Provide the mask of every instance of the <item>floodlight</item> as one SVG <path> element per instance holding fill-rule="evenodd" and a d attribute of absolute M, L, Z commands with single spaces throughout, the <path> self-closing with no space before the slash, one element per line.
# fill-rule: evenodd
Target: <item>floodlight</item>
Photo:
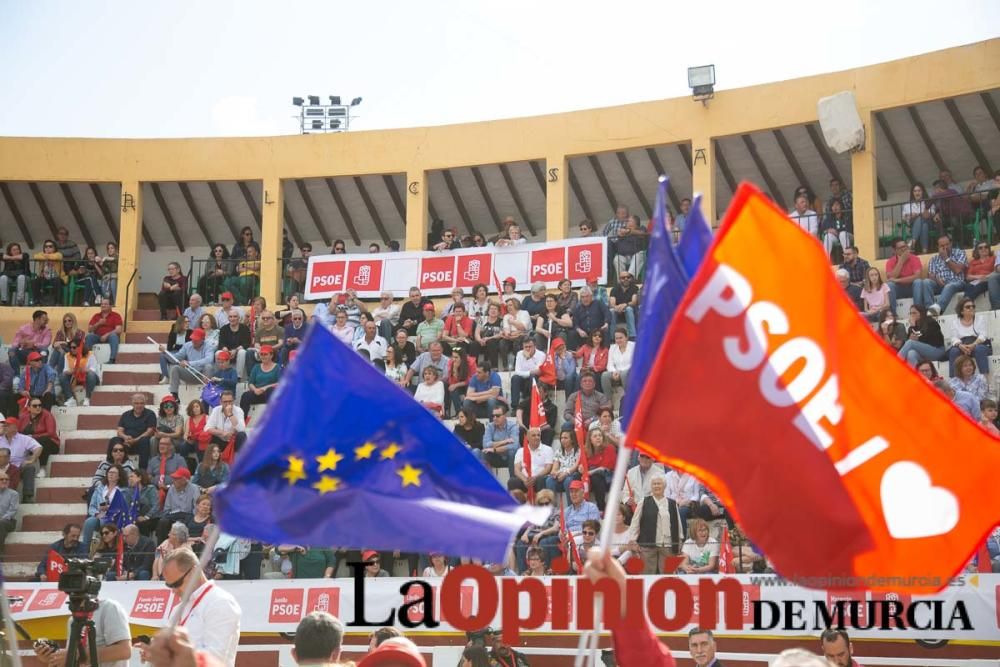
<path fill-rule="evenodd" d="M 301 97 L 293 97 L 292 100 L 293 105 L 298 106 L 302 106 L 304 103 L 304 99 Z"/>
<path fill-rule="evenodd" d="M 329 96 L 329 98 L 331 105 L 339 105 L 341 104 L 341 100 L 340 96 Z"/>
<path fill-rule="evenodd" d="M 688 83 L 691 88 L 695 99 L 703 101 L 711 98 L 714 94 L 715 76 L 715 70 L 714 65 L 701 66 L 688 68 Z"/>
<path fill-rule="evenodd" d="M 361 97 L 357 97 L 352 100 L 350 107 L 351 106 L 357 106 L 362 102 L 362 98 Z"/>
<path fill-rule="evenodd" d="M 308 96 L 308 97 L 310 105 L 312 105 L 316 106 L 320 105 L 320 100 L 319 96 L 315 96 L 312 95 Z"/>

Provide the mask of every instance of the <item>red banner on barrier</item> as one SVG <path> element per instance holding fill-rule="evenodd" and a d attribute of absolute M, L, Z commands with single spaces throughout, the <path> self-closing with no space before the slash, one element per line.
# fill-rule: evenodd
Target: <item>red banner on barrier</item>
<path fill-rule="evenodd" d="M 549 288 L 555 287 L 561 279 L 569 278 L 577 288 L 592 278 L 605 285 L 607 261 L 606 238 L 594 237 L 499 248 L 472 248 L 443 252 L 412 252 L 314 256 L 310 258 L 306 278 L 306 297 L 310 300 L 327 299 L 347 289 L 354 289 L 360 298 L 377 298 L 382 291 L 389 291 L 398 296 L 406 296 L 410 287 L 417 286 L 428 296 L 449 294 L 456 286 L 470 292 L 476 284 L 485 284 L 494 292 L 492 276 L 495 272 L 501 278 L 513 277 L 521 288 L 540 280 Z"/>

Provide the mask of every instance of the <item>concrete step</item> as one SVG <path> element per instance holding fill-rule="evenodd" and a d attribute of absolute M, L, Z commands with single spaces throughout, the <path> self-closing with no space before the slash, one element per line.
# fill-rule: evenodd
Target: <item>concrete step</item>
<path fill-rule="evenodd" d="M 147 342 L 145 336 L 157 332 L 168 333 L 173 322 L 171 321 L 167 322 L 163 321 L 139 320 L 130 319 L 128 323 L 128 332 L 133 333 L 143 333 L 142 340 L 136 340 L 128 339 L 125 341 L 129 343 L 138 342 Z"/>
<path fill-rule="evenodd" d="M 160 321 L 161 319 L 159 309 L 138 309 L 133 312 L 132 319 L 134 321 Z"/>
<path fill-rule="evenodd" d="M 128 403 L 113 414 L 81 414 L 76 417 L 76 430 L 116 429 L 121 413 L 127 409 Z"/>
<path fill-rule="evenodd" d="M 154 351 L 135 352 L 119 352 L 115 365 L 122 364 L 149 364 L 151 363 L 158 364 L 160 356 L 158 352 Z"/>
<path fill-rule="evenodd" d="M 88 486 L 88 484 L 83 484 L 79 486 L 49 487 L 36 487 L 36 501 L 40 503 L 82 503 L 82 493 Z M 91 474 L 96 470 L 97 464 L 96 461 L 91 470 Z M 58 481 L 63 481 L 69 478 L 64 478 Z M 90 477 L 86 480 L 89 483 Z"/>
<path fill-rule="evenodd" d="M 33 531 L 29 532 L 15 532 L 8 536 L 7 541 L 8 552 L 13 545 L 34 546 L 48 544 L 62 538 L 61 531 Z"/>
<path fill-rule="evenodd" d="M 156 385 L 160 376 L 159 371 L 144 371 L 110 370 L 115 367 L 110 365 L 109 370 L 104 370 L 102 381 L 107 384 L 151 385 Z"/>
<path fill-rule="evenodd" d="M 99 438 L 73 438 L 75 439 L 65 441 L 63 447 L 63 453 L 69 455 L 91 455 L 98 457 L 107 454 L 107 439 Z M 99 459 L 95 458 L 95 461 Z"/>
<path fill-rule="evenodd" d="M 127 344 L 148 344 L 147 338 L 151 337 L 159 343 L 166 344 L 169 331 L 169 326 L 161 331 L 145 331 L 133 330 L 131 322 L 129 327 L 130 331 L 126 333 L 125 339 Z"/>
<path fill-rule="evenodd" d="M 148 342 L 145 336 L 151 334 L 143 334 L 144 338 L 143 338 L 141 342 L 131 343 L 121 343 L 119 346 L 119 356 L 123 353 L 130 353 L 157 352 L 156 346 Z"/>
<path fill-rule="evenodd" d="M 91 398 L 91 407 L 115 407 L 120 408 L 119 413 L 124 412 L 131 404 L 131 398 L 137 387 L 130 387 L 123 391 L 96 391 Z M 153 404 L 154 396 L 152 392 L 145 391 L 147 403 Z"/>
<path fill-rule="evenodd" d="M 64 456 L 53 456 L 49 461 L 50 475 L 53 478 L 82 477 L 92 477 L 100 461 L 99 457 L 86 455 L 83 460 L 69 460 Z"/>
<path fill-rule="evenodd" d="M 43 531 L 61 531 L 65 525 L 72 522 L 81 523 L 86 517 L 86 508 L 82 500 L 78 498 L 79 502 L 79 511 L 65 514 L 49 514 L 27 515 L 23 517 L 20 523 L 20 532 Z"/>

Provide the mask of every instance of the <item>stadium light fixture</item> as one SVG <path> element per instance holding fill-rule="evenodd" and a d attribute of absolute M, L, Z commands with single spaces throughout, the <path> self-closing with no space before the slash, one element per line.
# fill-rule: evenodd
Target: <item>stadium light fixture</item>
<path fill-rule="evenodd" d="M 309 103 L 310 105 L 319 106 L 320 104 L 320 97 L 311 95 L 309 97 L 308 95 Z"/>
<path fill-rule="evenodd" d="M 332 105 L 337 106 L 341 105 L 341 100 L 340 96 L 329 96 L 331 106 Z"/>
<path fill-rule="evenodd" d="M 305 100 L 301 97 L 293 97 L 292 100 L 292 104 L 296 106 L 301 106 L 304 104 Z"/>
<path fill-rule="evenodd" d="M 351 102 L 350 106 L 354 107 L 355 106 L 359 106 L 362 101 L 362 97 L 355 97 Z"/>
<path fill-rule="evenodd" d="M 689 86 L 692 90 L 694 99 L 707 105 L 707 100 L 714 98 L 714 86 L 716 81 L 714 65 L 705 65 L 707 66 L 688 67 L 688 82 Z"/>
<path fill-rule="evenodd" d="M 292 104 L 298 107 L 298 115 L 300 134 L 311 134 L 349 131 L 351 116 L 351 108 L 361 103 L 362 97 L 353 98 L 349 106 L 343 103 L 341 95 L 328 95 L 329 104 L 321 103 L 321 96 L 310 95 L 306 98 L 298 97 L 292 97 Z"/>

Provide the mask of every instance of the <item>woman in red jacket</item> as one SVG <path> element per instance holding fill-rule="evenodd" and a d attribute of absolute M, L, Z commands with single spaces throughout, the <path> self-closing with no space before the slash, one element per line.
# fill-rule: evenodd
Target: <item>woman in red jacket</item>
<path fill-rule="evenodd" d="M 599 429 L 593 429 L 588 432 L 586 447 L 587 451 L 587 465 L 590 473 L 591 489 L 594 495 L 594 501 L 599 508 L 605 507 L 606 495 L 610 487 L 610 483 L 617 460 L 617 451 L 615 446 L 608 441 L 603 431 Z M 583 473 L 583 462 L 579 471 Z"/>
<path fill-rule="evenodd" d="M 18 431 L 35 439 L 42 447 L 42 452 L 39 459 L 40 463 L 39 477 L 44 470 L 50 455 L 59 453 L 60 447 L 60 441 L 55 420 L 52 413 L 42 407 L 41 399 L 33 397 L 27 402 L 27 409 L 21 411 L 19 418 Z"/>
<path fill-rule="evenodd" d="M 575 355 L 582 363 L 580 370 L 581 375 L 584 370 L 591 370 L 594 375 L 597 387 L 601 387 L 601 376 L 607 370 L 609 349 L 604 343 L 604 331 L 598 330 L 591 334 L 590 341 L 580 346 Z"/>

